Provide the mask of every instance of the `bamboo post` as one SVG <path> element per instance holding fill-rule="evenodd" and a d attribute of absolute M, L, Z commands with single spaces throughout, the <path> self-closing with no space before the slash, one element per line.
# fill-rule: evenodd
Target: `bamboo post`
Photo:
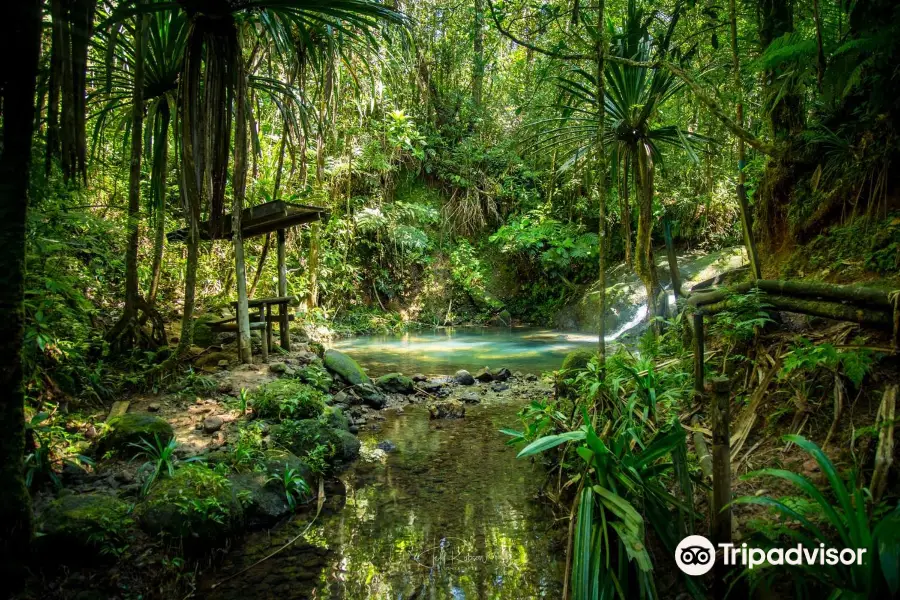
<path fill-rule="evenodd" d="M 694 362 L 694 390 L 697 395 L 701 397 L 704 392 L 704 360 L 705 348 L 703 311 L 697 309 L 693 315 L 693 340 Z"/>
<path fill-rule="evenodd" d="M 282 297 L 287 296 L 287 274 L 285 252 L 286 252 L 285 229 L 277 229 L 277 250 L 278 272 L 278 295 Z M 279 315 L 280 345 L 283 350 L 290 351 L 290 338 L 287 305 L 283 303 L 279 308 Z"/>
<path fill-rule="evenodd" d="M 710 534 L 714 545 L 732 543 L 732 511 L 729 505 L 731 501 L 731 464 L 729 418 L 730 393 L 731 383 L 729 379 L 724 377 L 714 377 L 705 385 L 711 399 L 712 431 L 712 453 L 713 483 L 710 522 Z M 727 591 L 722 563 L 717 563 L 716 567 L 719 571 L 714 575 L 714 584 L 713 597 L 724 598 Z"/>

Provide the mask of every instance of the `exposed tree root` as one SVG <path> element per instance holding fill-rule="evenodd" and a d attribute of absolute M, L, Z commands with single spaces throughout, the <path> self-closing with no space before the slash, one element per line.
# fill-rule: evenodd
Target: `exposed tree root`
<path fill-rule="evenodd" d="M 114 354 L 122 354 L 135 349 L 155 349 L 167 344 L 163 318 L 160 313 L 144 299 L 139 297 L 134 302 L 134 307 L 130 310 L 126 310 L 115 325 L 111 328 L 106 337 L 111 349 Z M 149 332 L 143 325 L 147 322 L 151 323 Z"/>

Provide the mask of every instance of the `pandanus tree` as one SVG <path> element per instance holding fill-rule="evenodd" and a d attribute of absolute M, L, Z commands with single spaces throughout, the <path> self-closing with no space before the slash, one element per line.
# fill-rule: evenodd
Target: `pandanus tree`
<path fill-rule="evenodd" d="M 221 235 L 224 226 L 225 198 L 233 120 L 235 125 L 234 163 L 232 177 L 235 257 L 239 299 L 238 316 L 241 330 L 247 333 L 239 339 L 242 357 L 249 360 L 249 318 L 247 312 L 243 250 L 239 222 L 245 194 L 247 159 L 247 78 L 244 68 L 238 24 L 242 23 L 263 35 L 282 51 L 289 51 L 292 29 L 309 30 L 315 25 L 324 24 L 355 36 L 368 36 L 380 21 L 402 22 L 401 14 L 372 0 L 336 0 L 325 3 L 314 0 L 181 0 L 178 4 L 126 2 L 117 9 L 117 18 L 176 9 L 184 12 L 189 22 L 180 87 L 180 114 L 181 177 L 188 221 L 187 256 L 182 334 L 175 358 L 188 348 L 192 340 L 194 296 L 199 249 L 201 212 L 205 205 L 208 216 L 209 236 L 215 238 Z"/>
<path fill-rule="evenodd" d="M 680 13 L 679 9 L 667 17 L 667 26 L 663 36 L 655 39 L 649 30 L 656 18 L 647 16 L 634 0 L 629 0 L 625 22 L 620 27 L 607 23 L 608 37 L 611 41 L 610 55 L 627 61 L 607 61 L 604 71 L 604 138 L 610 153 L 610 163 L 620 170 L 619 185 L 623 224 L 626 229 L 626 248 L 630 243 L 630 224 L 629 187 L 633 184 L 638 212 L 638 220 L 634 267 L 646 288 L 650 316 L 665 314 L 665 306 L 658 305 L 661 289 L 652 250 L 654 184 L 655 171 L 663 164 L 662 147 L 682 148 L 695 160 L 695 150 L 709 141 L 705 137 L 685 130 L 676 125 L 659 124 L 661 108 L 685 85 L 667 69 L 642 67 L 663 59 L 683 62 L 684 58 L 671 49 L 671 39 Z M 539 148 L 553 147 L 568 153 L 569 157 L 562 167 L 576 165 L 589 157 L 599 125 L 598 118 L 597 75 L 577 67 L 559 79 L 561 100 L 558 106 L 562 116 L 537 122 L 538 126 L 555 125 L 542 133 Z"/>
<path fill-rule="evenodd" d="M 126 350 L 136 346 L 159 345 L 164 339 L 162 319 L 154 308 L 161 270 L 165 232 L 166 187 L 168 171 L 170 128 L 177 101 L 177 92 L 187 34 L 187 21 L 181 13 L 155 13 L 140 17 L 136 20 L 128 19 L 98 33 L 96 47 L 105 57 L 105 61 L 94 73 L 99 88 L 88 100 L 93 109 L 94 141 L 102 139 L 102 132 L 110 126 L 127 130 L 131 140 L 131 170 L 129 186 L 128 231 L 129 236 L 126 254 L 126 285 L 123 315 L 109 333 L 108 338 L 116 350 Z M 155 234 L 150 286 L 146 298 L 141 296 L 138 283 L 138 242 L 139 238 L 141 160 L 144 153 L 150 156 L 150 197 L 147 205 L 154 222 Z M 142 323 L 151 321 L 151 337 L 144 340 Z M 145 112 L 148 123 L 144 128 Z"/>

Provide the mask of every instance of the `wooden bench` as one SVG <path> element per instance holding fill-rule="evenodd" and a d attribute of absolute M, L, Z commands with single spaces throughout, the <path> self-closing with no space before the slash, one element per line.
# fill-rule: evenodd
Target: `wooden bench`
<path fill-rule="evenodd" d="M 290 351 L 289 322 L 294 320 L 294 315 L 289 313 L 288 306 L 295 298 L 291 296 L 282 296 L 277 297 L 248 300 L 248 309 L 258 309 L 255 315 L 250 316 L 250 329 L 265 330 L 262 341 L 262 356 L 264 361 L 268 360 L 269 351 L 273 346 L 272 323 L 280 323 L 280 345 L 283 350 Z M 228 324 L 228 331 L 237 331 L 236 316 L 220 320 L 226 322 L 221 325 Z M 278 306 L 278 314 L 272 315 L 272 306 Z M 233 302 L 232 305 L 237 312 L 237 302 Z"/>

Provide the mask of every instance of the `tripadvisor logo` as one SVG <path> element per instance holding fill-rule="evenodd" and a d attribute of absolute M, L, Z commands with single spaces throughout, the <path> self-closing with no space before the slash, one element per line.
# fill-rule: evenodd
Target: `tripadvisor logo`
<path fill-rule="evenodd" d="M 846 549 L 826 548 L 824 544 L 811 548 L 805 547 L 799 544 L 789 548 L 772 548 L 768 550 L 748 547 L 746 543 L 736 546 L 730 543 L 720 543 L 718 546 L 724 566 L 745 566 L 749 569 L 765 564 L 776 566 L 787 565 L 795 566 L 800 565 L 862 565 L 867 549 Z M 711 570 L 716 560 L 716 547 L 705 537 L 694 534 L 683 539 L 678 545 L 675 552 L 676 563 L 682 572 L 692 576 L 703 575 Z"/>

